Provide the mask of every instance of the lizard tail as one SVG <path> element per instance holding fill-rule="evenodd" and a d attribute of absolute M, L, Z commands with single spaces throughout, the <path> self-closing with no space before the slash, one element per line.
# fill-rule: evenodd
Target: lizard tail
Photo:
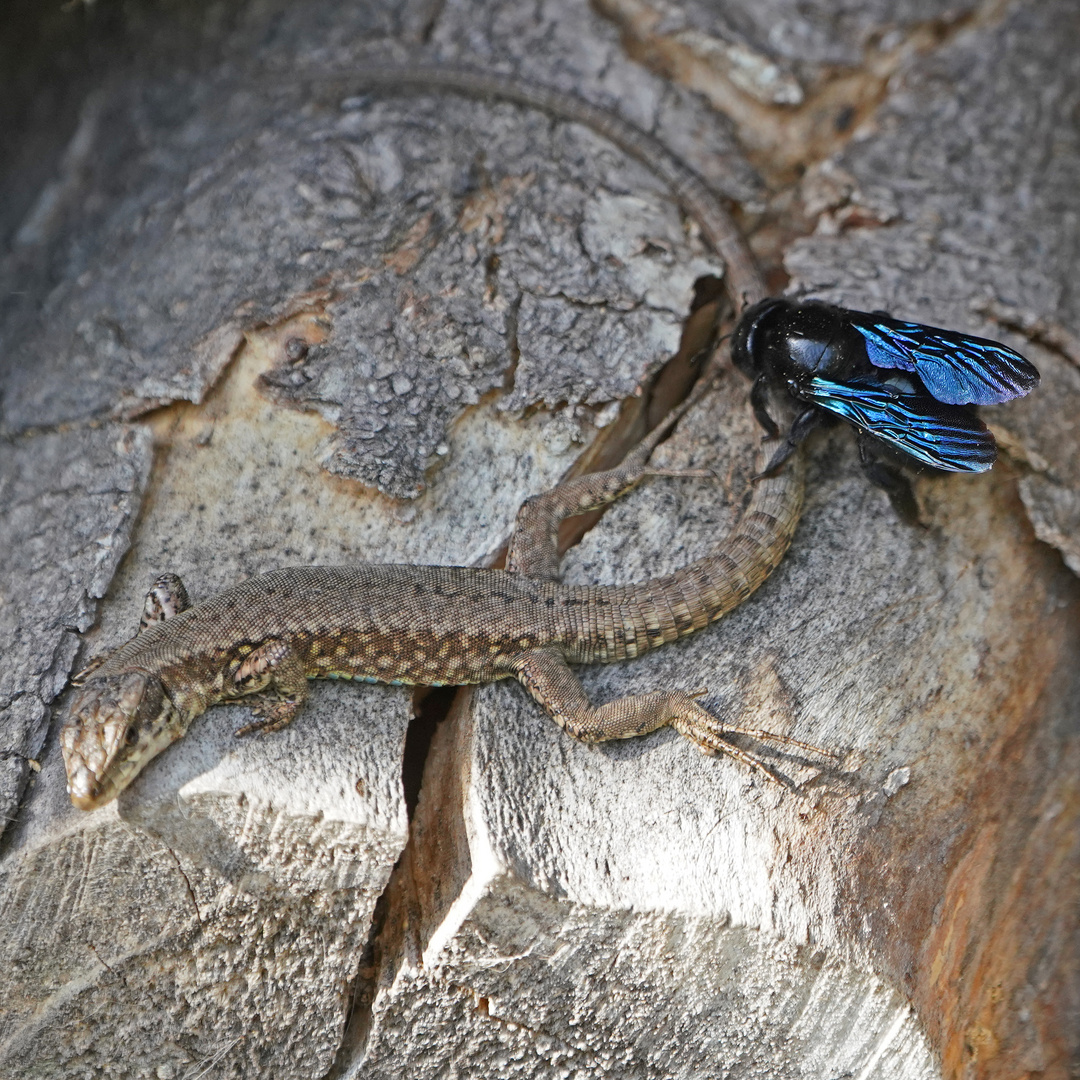
<path fill-rule="evenodd" d="M 436 90 L 451 91 L 474 98 L 503 100 L 540 110 L 560 119 L 585 125 L 640 161 L 666 183 L 687 214 L 696 220 L 708 242 L 726 264 L 725 282 L 737 313 L 768 295 L 760 271 L 749 248 L 720 196 L 693 170 L 654 137 L 616 114 L 572 95 L 524 80 L 461 66 L 417 62 L 398 65 L 371 64 L 345 73 L 320 75 L 308 81 L 360 88 L 368 87 L 421 92 Z"/>
<path fill-rule="evenodd" d="M 647 640 L 649 648 L 685 636 L 722 617 L 748 598 L 777 567 L 790 544 L 800 516 L 803 501 L 805 465 L 802 454 L 795 455 L 778 476 L 760 478 L 755 484 L 750 502 L 734 529 L 712 553 L 670 574 L 626 588 L 628 602 L 644 622 L 645 634 L 637 634 L 637 641 Z M 773 444 L 764 442 L 759 453 L 758 470 L 767 465 Z"/>
<path fill-rule="evenodd" d="M 726 614 L 756 590 L 776 567 L 790 544 L 802 508 L 804 464 L 800 453 L 778 475 L 757 480 L 748 507 L 733 531 L 712 554 L 668 576 L 635 586 L 617 587 L 622 626 L 605 625 L 600 637 L 607 644 L 598 648 L 582 646 L 580 660 L 621 659 L 695 631 Z M 700 176 L 657 139 L 616 114 L 561 91 L 514 77 L 453 65 L 406 62 L 402 64 L 371 64 L 338 74 L 329 73 L 315 77 L 312 82 L 357 89 L 370 88 L 414 92 L 449 91 L 475 98 L 502 100 L 537 109 L 563 120 L 585 125 L 636 158 L 663 180 L 726 264 L 725 285 L 737 313 L 767 296 L 765 283 L 753 255 L 725 204 Z M 771 444 L 763 444 L 758 471 L 768 468 Z"/>

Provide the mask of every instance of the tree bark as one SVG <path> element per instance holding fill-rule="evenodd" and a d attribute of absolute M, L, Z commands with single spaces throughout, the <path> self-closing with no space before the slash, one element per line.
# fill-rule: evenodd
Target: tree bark
<path fill-rule="evenodd" d="M 1080 479 L 1077 257 L 1077 13 L 1063 0 L 1013 8 L 840 7 L 645 5 L 301 5 L 263 4 L 9 10 L 3 228 L 0 507 L 0 778 L 0 1071 L 4 1076 L 311 1077 L 483 1076 L 1069 1077 L 1080 1059 L 1076 895 L 1080 746 Z M 705 758 L 672 731 L 594 748 L 571 741 L 512 683 L 423 697 L 404 688 L 318 684 L 294 725 L 266 738 L 233 740 L 246 708 L 215 708 L 110 806 L 88 815 L 69 806 L 55 731 L 69 673 L 134 632 L 145 590 L 160 571 L 180 572 L 194 598 L 277 566 L 357 561 L 487 565 L 498 558 L 521 500 L 640 434 L 652 386 L 683 380 L 695 344 L 691 297 L 714 294 L 724 271 L 658 178 L 593 132 L 517 106 L 438 95 L 307 94 L 299 77 L 417 51 L 569 89 L 649 129 L 739 204 L 774 286 L 1006 340 L 1038 364 L 1044 385 L 1029 398 L 985 413 L 1004 451 L 991 474 L 918 480 L 921 526 L 905 525 L 864 478 L 847 428 L 812 440 L 807 508 L 790 553 L 761 591 L 715 626 L 645 658 L 583 673 L 593 701 L 659 688 L 706 689 L 703 704 L 726 719 L 843 751 L 843 765 L 822 771 L 779 757 L 797 796 L 728 760 Z M 713 468 L 716 480 L 655 478 L 610 509 L 563 561 L 568 582 L 628 582 L 670 571 L 705 553 L 732 526 L 749 487 L 757 436 L 742 377 L 729 370 L 653 456 L 665 468 Z"/>

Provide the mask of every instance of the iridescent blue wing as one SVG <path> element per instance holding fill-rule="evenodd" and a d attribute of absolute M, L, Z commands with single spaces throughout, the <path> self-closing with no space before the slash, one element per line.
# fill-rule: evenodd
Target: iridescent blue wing
<path fill-rule="evenodd" d="M 873 381 L 854 379 L 841 383 L 815 377 L 799 387 L 799 396 L 837 415 L 925 464 L 941 470 L 960 472 L 982 472 L 990 469 L 996 457 L 996 447 L 993 437 L 979 418 L 964 409 L 943 404 L 924 394 L 897 394 L 895 390 Z"/>
<path fill-rule="evenodd" d="M 884 314 L 849 311 L 850 320 L 865 341 L 869 360 L 875 367 L 897 369 L 915 373 L 937 401 L 953 404 L 995 404 L 1028 394 L 1039 382 L 1039 373 L 1031 363 L 1018 353 L 999 343 L 917 323 L 896 320 Z"/>

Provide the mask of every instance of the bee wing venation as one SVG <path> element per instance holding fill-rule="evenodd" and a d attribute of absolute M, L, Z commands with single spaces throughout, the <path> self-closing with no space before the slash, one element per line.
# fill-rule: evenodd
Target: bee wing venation
<path fill-rule="evenodd" d="M 951 404 L 995 404 L 1025 395 L 1039 384 L 1039 372 L 1028 360 L 1013 350 L 999 343 L 921 324 L 897 320 L 881 315 L 851 311 L 851 322 L 865 340 L 869 360 L 875 367 L 899 369 L 915 373 L 938 401 Z"/>
<path fill-rule="evenodd" d="M 954 472 L 982 472 L 990 469 L 996 457 L 996 446 L 992 435 L 977 417 L 961 409 L 954 409 L 922 395 L 898 394 L 873 382 L 856 380 L 840 383 L 816 377 L 801 389 L 802 396 L 931 467 Z"/>

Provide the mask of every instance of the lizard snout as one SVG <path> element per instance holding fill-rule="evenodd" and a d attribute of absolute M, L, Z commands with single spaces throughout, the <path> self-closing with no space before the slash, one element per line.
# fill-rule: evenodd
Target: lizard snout
<path fill-rule="evenodd" d="M 108 803 L 125 788 L 149 760 L 183 733 L 174 731 L 170 723 L 176 712 L 159 679 L 143 671 L 128 671 L 115 675 L 92 678 L 75 694 L 60 734 L 60 742 L 65 764 L 68 793 L 74 805 L 83 810 L 95 809 Z"/>

